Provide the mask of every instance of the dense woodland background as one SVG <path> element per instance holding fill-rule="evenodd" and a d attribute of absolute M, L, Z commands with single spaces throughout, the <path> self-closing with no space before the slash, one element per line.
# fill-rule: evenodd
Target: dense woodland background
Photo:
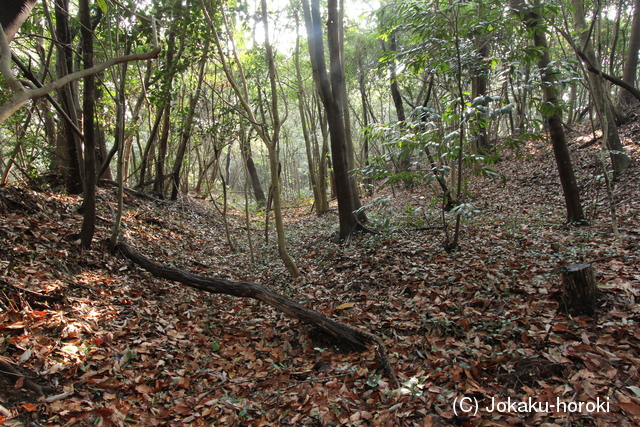
<path fill-rule="evenodd" d="M 57 0 L 37 2 L 9 45 L 0 38 L 0 213 L 0 421 L 13 425 L 637 425 L 640 418 L 638 305 L 640 217 L 637 68 L 640 45 L 640 5 L 629 1 L 433 2 L 406 0 L 378 3 L 308 2 L 138 2 Z M 476 398 L 483 409 L 495 400 L 609 402 L 608 412 L 455 412 L 455 398 Z M 565 266 L 590 262 L 599 295 L 586 312 L 578 312 L 562 289 Z M 125 248 L 156 262 L 155 276 L 174 270 L 217 280 L 220 296 L 152 276 Z M 363 335 L 364 348 L 319 331 L 330 318 Z M 237 287 L 249 282 L 289 300 L 283 307 L 246 297 Z M 296 303 L 325 317 L 316 326 L 287 310 Z"/>

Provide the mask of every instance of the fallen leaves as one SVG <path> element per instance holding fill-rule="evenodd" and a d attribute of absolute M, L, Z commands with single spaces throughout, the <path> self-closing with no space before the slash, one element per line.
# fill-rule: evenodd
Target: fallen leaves
<path fill-rule="evenodd" d="M 356 353 L 256 302 L 205 294 L 155 279 L 111 254 L 99 242 L 94 250 L 81 252 L 73 240 L 82 218 L 75 212 L 80 200 L 60 194 L 5 188 L 0 204 L 0 349 L 8 360 L 24 368 L 23 380 L 0 383 L 10 396 L 0 403 L 12 409 L 6 417 L 30 417 L 42 425 L 290 425 L 563 425 L 580 422 L 585 425 L 635 425 L 640 413 L 639 367 L 640 331 L 638 244 L 638 190 L 628 191 L 635 178 L 617 184 L 627 199 L 620 199 L 622 240 L 613 241 L 605 216 L 589 229 L 564 229 L 559 196 L 537 190 L 553 176 L 552 156 L 543 150 L 537 159 L 499 164 L 509 178 L 506 188 L 484 181 L 474 190 L 483 213 L 465 223 L 462 249 L 449 255 L 442 250 L 439 230 L 361 236 L 346 248 L 331 241 L 335 217 L 315 218 L 305 211 L 288 210 L 293 254 L 307 273 L 294 281 L 288 280 L 272 246 L 256 246 L 257 263 L 252 266 L 242 230 L 237 234 L 240 252 L 229 253 L 218 214 L 202 202 L 160 203 L 142 201 L 124 215 L 124 229 L 130 239 L 164 263 L 199 274 L 259 282 L 331 317 L 383 336 L 403 387 L 392 391 L 371 349 Z M 602 297 L 597 319 L 558 315 L 559 265 L 600 259 L 595 266 Z M 610 412 L 478 413 L 475 417 L 455 415 L 453 405 L 455 397 L 474 397 L 484 409 L 495 398 L 541 401 L 610 402 Z M 388 206 L 402 227 L 419 221 L 438 226 L 440 212 L 430 218 L 427 203 L 409 192 L 396 190 L 397 198 Z M 24 390 L 26 378 L 50 388 L 42 400 Z M 98 242 L 108 237 L 108 224 L 100 224 Z M 103 200 L 110 200 L 111 194 L 101 189 Z M 240 216 L 229 218 L 240 227 Z"/>

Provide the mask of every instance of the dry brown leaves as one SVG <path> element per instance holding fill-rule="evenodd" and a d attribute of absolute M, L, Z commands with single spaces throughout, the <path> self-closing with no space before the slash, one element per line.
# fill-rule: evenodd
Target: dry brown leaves
<path fill-rule="evenodd" d="M 639 366 L 640 333 L 639 284 L 640 199 L 637 166 L 616 187 L 621 239 L 613 239 L 605 194 L 592 178 L 598 171 L 588 150 L 573 152 L 593 226 L 571 229 L 563 224 L 563 207 L 550 147 L 530 145 L 531 159 L 505 158 L 495 167 L 508 178 L 507 185 L 476 178 L 469 201 L 482 211 L 464 224 L 461 249 L 449 255 L 442 250 L 442 230 L 429 228 L 439 225 L 439 210 L 430 208 L 426 189 L 398 190 L 390 205 L 371 212 L 371 218 L 392 217 L 395 231 L 361 237 L 346 247 L 335 244 L 335 211 L 318 220 L 304 207 L 286 209 L 291 252 L 305 274 L 294 282 L 288 278 L 271 243 L 264 245 L 259 215 L 252 224 L 257 263 L 251 264 L 241 212 L 230 217 L 237 253 L 228 249 L 219 213 L 206 203 L 188 200 L 178 203 L 137 201 L 127 207 L 123 228 L 128 241 L 154 260 L 202 275 L 247 279 L 267 285 L 322 313 L 382 336 L 404 387 L 393 391 L 374 360 L 374 348 L 363 354 L 354 352 L 253 301 L 209 295 L 155 279 L 105 250 L 111 219 L 112 190 L 102 188 L 99 228 L 94 250 L 80 251 L 74 234 L 80 227 L 77 197 L 17 188 L 0 188 L 0 346 L 4 357 L 45 390 L 44 398 L 24 389 L 24 383 L 2 377 L 0 403 L 5 409 L 1 419 L 31 421 L 41 425 L 176 425 L 307 425 L 391 426 L 446 425 L 637 425 L 640 419 Z M 594 260 L 602 297 L 597 319 L 558 314 L 559 266 Z M 607 402 L 606 411 L 558 410 L 541 404 Z M 478 407 L 465 414 L 461 401 Z M 638 147 L 628 140 L 628 146 L 638 158 Z M 505 411 L 488 410 L 497 402 Z"/>

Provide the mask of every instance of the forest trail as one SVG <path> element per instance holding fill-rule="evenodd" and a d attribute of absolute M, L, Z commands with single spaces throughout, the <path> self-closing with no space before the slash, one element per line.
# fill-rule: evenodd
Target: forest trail
<path fill-rule="evenodd" d="M 386 204 L 373 204 L 369 214 L 372 226 L 387 225 L 380 234 L 360 236 L 347 246 L 336 244 L 337 214 L 335 207 L 321 219 L 311 214 L 309 205 L 296 205 L 285 209 L 291 253 L 304 274 L 292 281 L 278 258 L 273 233 L 265 246 L 261 216 L 251 222 L 257 262 L 251 263 L 242 211 L 229 215 L 236 251 L 228 248 L 220 212 L 209 202 L 187 198 L 179 202 L 153 201 L 127 196 L 123 228 L 127 242 L 154 261 L 199 275 L 257 282 L 331 318 L 382 336 L 403 387 L 393 391 L 371 348 L 364 352 L 351 351 L 255 301 L 208 294 L 152 277 L 122 257 L 109 255 L 106 245 L 113 215 L 107 205 L 115 206 L 114 191 L 108 187 L 99 189 L 99 217 L 95 249 L 81 251 L 76 238 L 82 219 L 78 197 L 23 188 L 0 187 L 0 318 L 2 361 L 12 363 L 46 395 L 27 389 L 27 381 L 0 375 L 0 415 L 7 425 L 105 425 L 173 426 L 382 425 L 405 426 L 442 425 L 637 425 L 640 421 L 640 310 L 637 304 L 640 293 L 640 147 L 636 141 L 640 123 L 634 122 L 621 127 L 627 148 L 636 163 L 615 187 L 620 239 L 614 240 L 605 191 L 593 177 L 599 174 L 593 147 L 578 149 L 586 140 L 570 133 L 573 158 L 591 227 L 568 227 L 551 148 L 542 142 L 528 144 L 521 153 L 505 152 L 495 168 L 507 181 L 473 178 L 468 201 L 480 211 L 464 222 L 459 250 L 447 254 L 442 248 L 441 211 L 430 206 L 431 194 L 427 188 L 385 190 L 374 197 L 390 196 Z M 602 296 L 596 319 L 558 314 L 561 266 L 593 261 Z M 604 413 L 542 411 L 540 406 L 527 413 L 514 405 L 505 412 L 489 411 L 494 402 L 528 401 L 608 403 Z M 460 415 L 455 398 L 480 402 L 477 416 Z"/>

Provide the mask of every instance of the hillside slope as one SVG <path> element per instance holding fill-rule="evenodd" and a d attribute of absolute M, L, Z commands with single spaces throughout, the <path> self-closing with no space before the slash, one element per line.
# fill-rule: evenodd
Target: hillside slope
<path fill-rule="evenodd" d="M 0 375 L 0 414 L 7 425 L 218 425 L 390 425 L 636 425 L 640 422 L 639 355 L 640 239 L 640 147 L 634 140 L 640 125 L 633 122 L 624 128 L 625 143 L 637 163 L 615 186 L 620 239 L 613 237 L 608 202 L 592 147 L 579 149 L 585 140 L 576 137 L 572 142 L 573 156 L 591 226 L 576 228 L 564 224 L 564 207 L 550 147 L 542 143 L 527 145 L 520 154 L 505 152 L 495 168 L 507 181 L 473 178 L 468 200 L 480 211 L 465 221 L 459 250 L 445 253 L 440 210 L 431 206 L 427 188 L 385 190 L 375 197 L 388 196 L 387 204 L 373 203 L 368 216 L 381 233 L 361 236 L 345 247 L 335 243 L 336 209 L 319 219 L 306 206 L 285 209 L 291 254 L 305 274 L 291 281 L 278 259 L 273 238 L 265 245 L 260 216 L 252 221 L 253 263 L 242 212 L 232 212 L 229 219 L 235 250 L 229 249 L 220 212 L 211 203 L 187 198 L 179 202 L 151 201 L 127 195 L 124 236 L 139 252 L 160 263 L 201 275 L 258 282 L 326 315 L 383 337 L 403 388 L 392 391 L 373 351 L 355 352 L 254 301 L 203 293 L 155 278 L 105 248 L 111 224 L 114 189 L 101 187 L 98 231 L 94 250 L 81 251 L 75 235 L 81 227 L 80 199 L 58 193 L 11 187 L 0 188 L 0 344 L 4 362 L 17 367 L 26 379 Z M 596 318 L 568 316 L 558 311 L 561 266 L 581 262 L 593 262 L 602 295 Z M 548 407 L 503 407 L 507 412 L 489 411 L 493 403 L 532 402 L 606 402 L 606 412 L 556 412 Z M 479 404 L 478 414 L 463 414 L 455 404 L 465 397 Z"/>

